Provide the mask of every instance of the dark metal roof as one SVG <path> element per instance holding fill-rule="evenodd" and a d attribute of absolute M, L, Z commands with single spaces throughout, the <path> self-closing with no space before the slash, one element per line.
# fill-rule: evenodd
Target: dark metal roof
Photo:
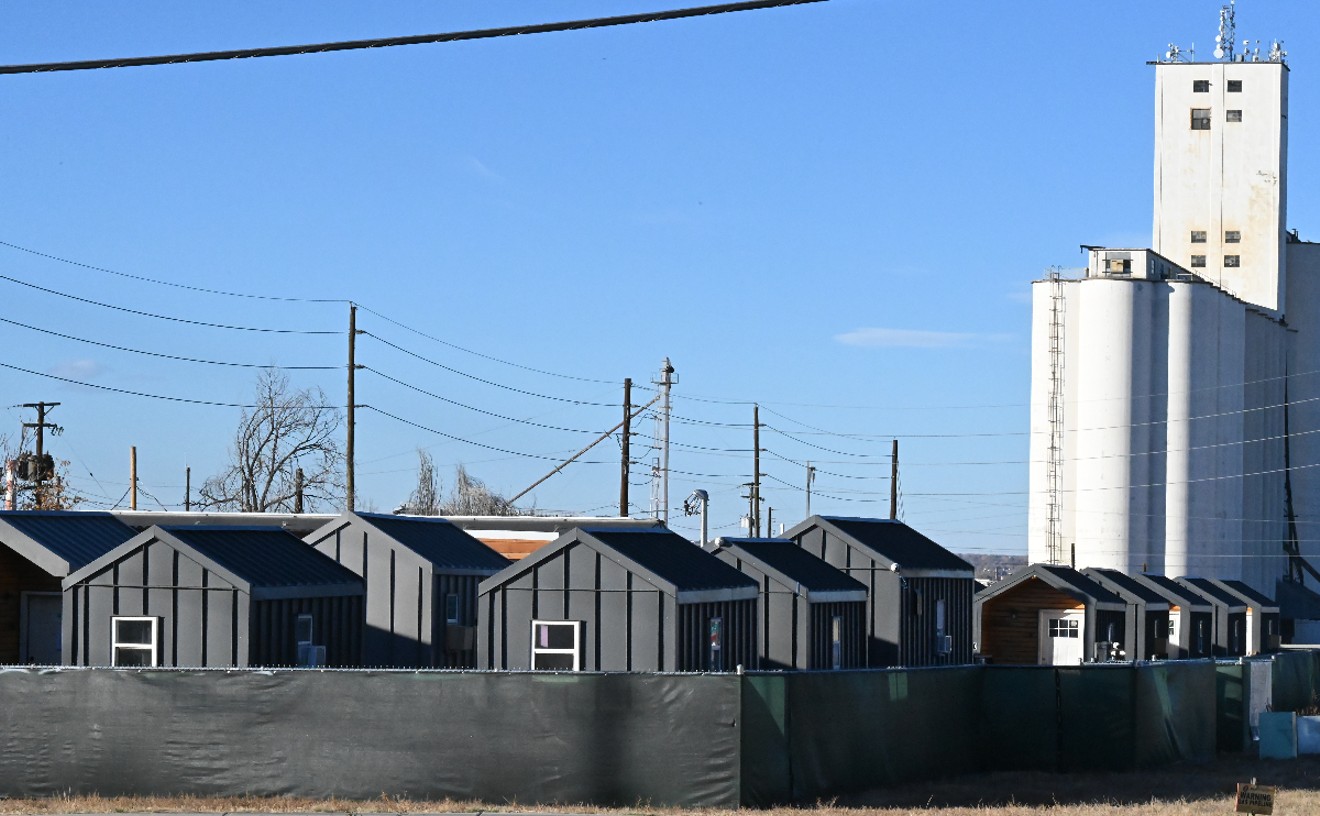
<path fill-rule="evenodd" d="M 829 524 L 858 544 L 872 550 L 902 568 L 974 572 L 974 568 L 967 562 L 909 526 L 897 520 L 818 516 L 817 518 Z"/>
<path fill-rule="evenodd" d="M 1181 577 L 1175 580 L 1195 588 L 1202 595 L 1213 603 L 1231 608 L 1236 607 L 1246 608 L 1246 602 L 1229 591 L 1217 585 L 1210 579 L 1194 577 Z"/>
<path fill-rule="evenodd" d="M 987 600 L 1007 591 L 1033 578 L 1044 581 L 1049 586 L 1072 595 L 1082 601 L 1126 607 L 1127 601 L 1077 570 L 1062 566 L 1037 563 L 1024 566 L 1002 580 L 976 591 L 977 600 Z"/>
<path fill-rule="evenodd" d="M 755 581 L 683 537 L 666 529 L 628 530 L 593 528 L 583 528 L 582 532 L 681 591 L 692 591 L 731 588 L 758 587 Z"/>
<path fill-rule="evenodd" d="M 1216 583 L 1246 601 L 1252 606 L 1258 608 L 1278 608 L 1275 600 L 1256 590 L 1244 582 L 1236 579 L 1217 579 Z"/>
<path fill-rule="evenodd" d="M 361 586 L 361 579 L 349 570 L 306 544 L 296 536 L 281 529 L 246 527 L 202 527 L 190 526 L 163 529 L 196 552 L 256 587 L 330 586 L 339 584 Z"/>
<path fill-rule="evenodd" d="M 1099 583 L 1107 588 L 1117 587 L 1119 591 L 1129 593 L 1134 596 L 1140 601 L 1147 604 L 1168 604 L 1168 599 L 1153 588 L 1118 570 L 1101 568 L 1086 568 L 1082 573 L 1093 578 Z"/>
<path fill-rule="evenodd" d="M 438 518 L 406 517 L 369 513 L 355 513 L 364 521 L 439 568 L 497 572 L 507 567 L 510 562 L 498 553 L 451 522 Z"/>
<path fill-rule="evenodd" d="M 722 549 L 749 556 L 763 566 L 778 573 L 777 577 L 789 584 L 798 583 L 805 589 L 813 592 L 866 591 L 865 585 L 788 540 L 775 539 L 723 538 L 719 543 Z"/>
<path fill-rule="evenodd" d="M 1143 574 L 1134 578 L 1156 589 L 1178 605 L 1210 607 L 1212 602 L 1194 589 L 1186 586 L 1169 577 L 1155 574 Z"/>
<path fill-rule="evenodd" d="M 6 527 L 11 528 L 68 565 L 67 571 L 72 572 L 98 558 L 136 535 L 136 531 L 108 513 L 76 511 L 0 511 L 0 540 L 31 559 L 32 555 L 23 551 L 6 531 Z"/>

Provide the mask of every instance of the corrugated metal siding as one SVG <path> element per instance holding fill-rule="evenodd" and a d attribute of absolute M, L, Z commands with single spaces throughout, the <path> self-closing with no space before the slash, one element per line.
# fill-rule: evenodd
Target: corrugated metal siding
<path fill-rule="evenodd" d="M 956 578 L 905 578 L 903 582 L 899 664 L 905 667 L 969 664 L 972 658 L 972 580 Z M 945 651 L 937 630 L 937 605 L 942 599 L 945 603 L 944 635 L 951 638 L 951 649 Z"/>
<path fill-rule="evenodd" d="M 336 667 L 356 667 L 361 665 L 362 643 L 362 598 L 358 596 L 338 596 L 322 598 L 303 598 L 260 601 L 253 605 L 249 653 L 251 666 L 290 666 L 298 664 L 298 652 L 295 632 L 298 615 L 309 614 L 313 617 L 313 644 L 326 646 L 326 665 Z"/>
<path fill-rule="evenodd" d="M 678 605 L 677 647 L 678 671 L 733 671 L 740 664 L 746 669 L 757 668 L 757 637 L 756 600 L 742 600 Z M 718 661 L 713 661 L 714 650 L 710 648 L 711 621 L 716 618 L 722 619 L 722 638 Z"/>
<path fill-rule="evenodd" d="M 820 603 L 805 605 L 809 611 L 810 623 L 810 638 L 801 648 L 804 658 L 796 668 L 819 670 L 834 668 L 833 651 L 833 622 L 835 617 L 841 618 L 840 669 L 864 668 L 866 664 L 865 601 L 852 602 Z"/>

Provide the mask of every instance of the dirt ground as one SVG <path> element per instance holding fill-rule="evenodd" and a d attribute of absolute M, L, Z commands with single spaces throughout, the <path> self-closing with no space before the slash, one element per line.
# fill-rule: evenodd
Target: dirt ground
<path fill-rule="evenodd" d="M 1192 816 L 1233 813 L 1236 784 L 1256 778 L 1259 784 L 1279 787 L 1274 814 L 1320 814 L 1320 756 L 1288 761 L 1268 761 L 1232 756 L 1204 765 L 1181 764 L 1153 771 L 1121 773 L 1048 774 L 1039 772 L 986 774 L 884 789 L 793 808 L 766 810 L 767 816 L 860 816 L 939 811 L 947 816 L 1024 816 L 1029 813 L 1056 816 L 1099 816 L 1106 813 L 1139 816 Z M 161 812 L 218 813 L 407 813 L 502 812 L 636 814 L 671 816 L 684 811 L 645 807 L 613 809 L 584 806 L 550 807 L 454 801 L 418 801 L 388 797 L 367 801 L 237 797 L 227 798 L 115 798 L 64 796 L 44 799 L 0 799 L 0 814 L 71 814 Z M 713 810 L 702 813 L 718 816 L 722 812 Z"/>

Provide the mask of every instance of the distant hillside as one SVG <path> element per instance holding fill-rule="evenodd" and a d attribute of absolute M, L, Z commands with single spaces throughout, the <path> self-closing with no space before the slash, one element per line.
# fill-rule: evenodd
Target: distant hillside
<path fill-rule="evenodd" d="M 975 576 L 979 579 L 987 579 L 996 580 L 1027 564 L 1027 557 L 1023 555 L 992 553 L 964 554 L 958 556 L 970 563 L 976 570 Z"/>

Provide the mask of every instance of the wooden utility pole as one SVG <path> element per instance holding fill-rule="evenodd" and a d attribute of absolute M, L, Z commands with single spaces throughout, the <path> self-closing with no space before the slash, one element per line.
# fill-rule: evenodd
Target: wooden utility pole
<path fill-rule="evenodd" d="M 185 472 L 185 499 L 184 504 L 186 513 L 191 511 L 191 467 L 186 465 Z"/>
<path fill-rule="evenodd" d="M 46 422 L 45 418 L 48 410 L 61 404 L 39 402 L 30 404 L 23 404 L 22 408 L 36 408 L 38 416 L 36 423 L 23 423 L 23 428 L 34 428 L 36 432 L 35 442 L 36 458 L 36 475 L 34 489 L 34 505 L 37 510 L 43 509 L 44 491 L 44 483 L 47 477 L 44 453 L 44 430 L 49 427 L 53 432 L 58 432 L 58 426 Z M 51 473 L 53 477 L 53 467 Z"/>
<path fill-rule="evenodd" d="M 138 485 L 136 446 L 130 446 L 130 509 L 135 511 L 138 509 L 137 504 L 137 483 Z"/>
<path fill-rule="evenodd" d="M 619 517 L 626 517 L 630 515 L 629 485 L 630 475 L 631 398 L 631 390 L 632 382 L 631 378 L 625 378 L 624 383 L 623 412 L 623 421 L 621 441 L 621 471 Z"/>
<path fill-rule="evenodd" d="M 350 512 L 355 510 L 355 374 L 357 366 L 355 361 L 356 331 L 356 304 L 350 303 L 348 339 L 346 440 L 346 509 Z"/>
<path fill-rule="evenodd" d="M 814 481 L 816 469 L 808 460 L 806 463 L 806 518 L 811 518 L 811 489 Z"/>
<path fill-rule="evenodd" d="M 898 489 L 899 462 L 898 445 L 898 439 L 892 440 L 891 459 L 890 512 L 890 520 L 897 520 Z"/>
<path fill-rule="evenodd" d="M 753 404 L 753 439 L 754 469 L 752 487 L 752 536 L 757 538 L 761 536 L 760 509 L 761 498 L 760 491 L 760 455 L 759 432 L 760 428 L 759 415 L 759 404 Z"/>
<path fill-rule="evenodd" d="M 300 515 L 303 511 L 304 475 L 303 469 L 300 467 L 295 470 L 295 492 L 293 512 Z"/>

